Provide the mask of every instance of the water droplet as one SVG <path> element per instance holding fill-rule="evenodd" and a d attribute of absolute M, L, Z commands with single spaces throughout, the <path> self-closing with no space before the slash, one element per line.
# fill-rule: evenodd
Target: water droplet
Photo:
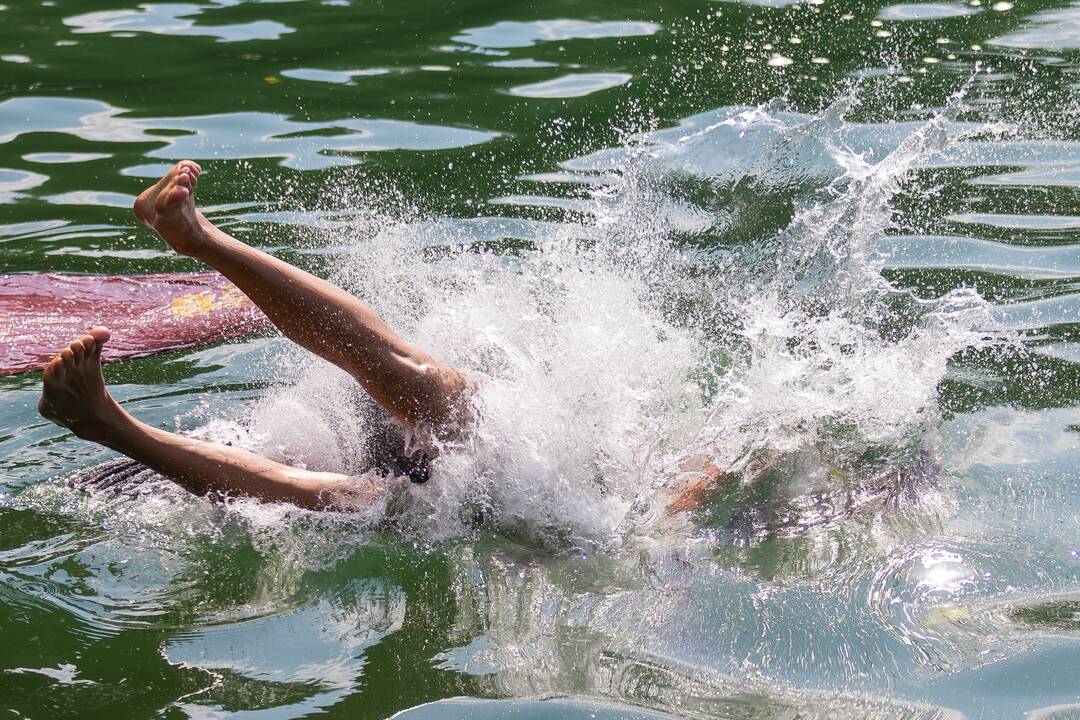
<path fill-rule="evenodd" d="M 790 65 L 794 62 L 792 59 L 781 55 L 773 55 L 768 61 L 768 65 L 775 67 L 785 67 Z"/>

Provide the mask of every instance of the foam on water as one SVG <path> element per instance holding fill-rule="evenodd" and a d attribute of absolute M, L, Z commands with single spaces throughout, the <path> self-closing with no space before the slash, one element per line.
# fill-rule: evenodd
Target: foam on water
<path fill-rule="evenodd" d="M 668 142 L 672 132 L 639 138 L 591 195 L 588 220 L 547 227 L 531 240 L 533 248 L 515 255 L 463 251 L 474 239 L 414 218 L 367 213 L 352 228 L 327 231 L 338 246 L 348 234 L 354 248 L 337 267 L 335 280 L 368 301 L 400 331 L 433 354 L 482 377 L 476 429 L 459 445 L 444 447 L 428 485 L 409 488 L 403 522 L 430 539 L 472 532 L 479 517 L 496 529 L 555 546 L 620 543 L 663 503 L 658 489 L 670 481 L 681 458 L 705 452 L 723 467 L 740 467 L 758 450 L 796 451 L 812 448 L 830 463 L 850 466 L 870 452 L 900 463 L 919 449 L 921 435 L 938 421 L 936 396 L 951 356 L 985 339 L 978 333 L 990 326 L 984 302 L 972 291 L 955 291 L 935 300 L 920 300 L 888 283 L 880 272 L 887 258 L 877 250 L 891 226 L 891 200 L 911 170 L 957 139 L 945 112 L 927 121 L 878 162 L 845 146 L 847 98 L 813 119 L 762 109 L 741 111 Z M 261 448 L 293 462 L 351 472 L 352 439 L 364 436 L 347 377 L 313 361 L 300 384 L 271 394 L 258 405 L 251 425 Z M 699 237 L 731 219 L 721 211 L 689 207 L 669 190 L 704 148 L 723 151 L 708 139 L 753 136 L 760 153 L 742 167 L 736 162 L 705 178 L 714 186 L 750 184 L 766 195 L 807 185 L 807 172 L 817 180 L 795 198 L 793 220 L 781 231 L 732 248 L 686 243 L 687 217 Z M 445 250 L 437 261 L 424 254 L 435 234 Z M 802 159 L 785 175 L 782 159 Z"/>

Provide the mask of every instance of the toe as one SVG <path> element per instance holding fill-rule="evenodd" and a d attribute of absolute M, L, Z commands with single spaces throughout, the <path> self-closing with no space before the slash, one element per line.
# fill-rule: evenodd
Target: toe
<path fill-rule="evenodd" d="M 62 362 L 65 369 L 68 370 L 74 370 L 75 366 L 75 356 L 73 352 L 70 348 L 65 348 L 58 356 Z"/>
<path fill-rule="evenodd" d="M 89 334 L 94 340 L 99 350 L 102 344 L 103 346 L 111 337 L 111 331 L 107 328 L 103 326 L 96 326 L 89 331 Z"/>
<path fill-rule="evenodd" d="M 60 356 L 59 355 L 55 357 L 45 366 L 43 374 L 45 381 L 61 380 L 64 370 L 64 365 Z"/>
<path fill-rule="evenodd" d="M 177 205 L 187 199 L 191 194 L 191 189 L 184 185 L 177 185 L 169 191 L 169 193 L 166 199 L 167 205 Z"/>
<path fill-rule="evenodd" d="M 71 342 L 68 349 L 71 351 L 74 361 L 77 362 L 81 360 L 87 353 L 87 349 L 82 342 L 80 338 Z"/>

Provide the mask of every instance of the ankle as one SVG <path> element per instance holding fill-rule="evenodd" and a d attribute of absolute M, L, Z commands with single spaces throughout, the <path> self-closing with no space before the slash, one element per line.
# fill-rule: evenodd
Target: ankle
<path fill-rule="evenodd" d="M 191 237 L 183 253 L 188 256 L 200 260 L 205 260 L 208 252 L 211 249 L 214 242 L 211 233 L 212 225 L 199 213 L 196 222 L 191 229 L 190 233 Z"/>
<path fill-rule="evenodd" d="M 89 417 L 69 427 L 78 438 L 108 446 L 116 450 L 116 444 L 122 442 L 123 437 L 129 433 L 135 426 L 135 421 L 110 395 Z"/>
<path fill-rule="evenodd" d="M 189 220 L 178 227 L 170 227 L 158 224 L 155 228 L 176 253 L 199 260 L 205 261 L 207 252 L 214 242 L 211 232 L 213 227 L 200 212 L 196 212 L 195 222 Z"/>

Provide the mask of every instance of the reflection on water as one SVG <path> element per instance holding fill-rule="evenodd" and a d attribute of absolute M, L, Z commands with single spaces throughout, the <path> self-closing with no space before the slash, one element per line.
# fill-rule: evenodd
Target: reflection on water
<path fill-rule="evenodd" d="M 561 98 L 580 97 L 627 83 L 632 79 L 632 75 L 616 73 L 575 73 L 544 82 L 514 87 L 510 89 L 510 93 L 519 96 L 535 98 Z"/>
<path fill-rule="evenodd" d="M 22 196 L 21 191 L 28 190 L 39 186 L 47 181 L 48 177 L 42 174 L 5 168 L 0 168 L 0 202 L 9 203 Z"/>
<path fill-rule="evenodd" d="M 959 4 L 923 3 L 901 4 L 887 6 L 880 12 L 879 17 L 885 20 L 907 21 L 914 20 L 938 20 L 946 18 L 961 17 L 979 12 L 980 8 Z"/>
<path fill-rule="evenodd" d="M 1013 48 L 1025 48 L 1056 51 L 1066 51 L 1080 49 L 1080 5 L 1074 4 L 1068 7 L 1034 14 L 1020 29 L 990 40 L 991 44 Z"/>
<path fill-rule="evenodd" d="M 244 692 L 264 696 L 262 703 L 280 717 L 281 713 L 298 715 L 332 706 L 348 695 L 363 680 L 364 651 L 389 634 L 401 630 L 406 606 L 405 598 L 399 588 L 384 588 L 372 583 L 359 583 L 356 588 L 338 588 L 332 598 L 321 598 L 303 607 L 239 622 L 205 626 L 171 639 L 161 651 L 167 660 L 191 668 L 200 668 L 221 679 L 223 687 L 211 688 L 178 702 L 177 706 L 191 714 L 200 714 L 206 705 L 213 706 L 222 699 Z"/>
<path fill-rule="evenodd" d="M 110 158 L 111 155 L 104 153 L 53 153 L 32 153 L 21 156 L 23 159 L 29 162 L 48 164 L 77 163 Z"/>
<path fill-rule="evenodd" d="M 307 170 L 354 164 L 355 160 L 337 153 L 381 151 L 392 149 L 423 150 L 461 147 L 485 142 L 495 137 L 495 133 L 423 125 L 391 120 L 372 120 L 345 118 L 321 123 L 293 121 L 284 116 L 262 113 L 236 113 L 227 115 L 192 117 L 146 122 L 146 128 L 182 128 L 192 134 L 169 138 L 166 147 L 146 153 L 151 157 L 162 157 L 170 159 L 230 159 L 280 157 L 285 167 Z"/>
<path fill-rule="evenodd" d="M 661 29 L 661 25 L 651 22 L 605 21 L 600 22 L 567 19 L 528 22 L 502 21 L 490 26 L 466 29 L 454 37 L 455 41 L 469 44 L 481 48 L 500 49 L 530 47 L 539 43 L 577 39 L 591 39 L 649 35 L 656 33 Z"/>
<path fill-rule="evenodd" d="M 1021 171 L 981 177 L 968 181 L 976 184 L 987 185 L 997 185 L 1018 187 L 1033 186 L 1056 186 L 1080 188 L 1080 165 L 1060 168 L 1051 167 L 1039 169 Z"/>
<path fill-rule="evenodd" d="M 299 68 L 280 72 L 282 76 L 302 80 L 340 84 L 348 83 L 354 78 L 390 74 L 390 70 L 382 68 L 371 68 L 343 71 L 339 71 L 310 68 Z"/>
<path fill-rule="evenodd" d="M 16 98 L 0 103 L 0 143 L 11 142 L 27 132 L 50 132 L 67 134 L 96 143 L 154 142 L 164 145 L 147 153 L 146 157 L 159 157 L 175 160 L 187 158 L 202 160 L 280 157 L 284 166 L 297 169 L 317 169 L 353 164 L 357 161 L 341 154 L 395 149 L 424 150 L 461 147 L 485 142 L 495 137 L 497 133 L 424 125 L 402 121 L 347 118 L 323 122 L 303 122 L 278 114 L 249 112 L 168 118 L 129 118 L 124 111 L 96 101 L 53 98 Z"/>
<path fill-rule="evenodd" d="M 493 67 L 508 68 L 538 68 L 557 67 L 556 63 L 534 60 L 535 59 L 522 58 L 524 59 L 492 61 L 489 65 Z"/>
<path fill-rule="evenodd" d="M 928 236 L 894 236 L 881 249 L 889 258 L 886 266 L 897 268 L 962 268 L 1032 279 L 1069 278 L 1080 276 L 1080 254 L 1075 246 L 1069 245 L 1050 247 L 1018 247 L 976 238 Z"/>
<path fill-rule="evenodd" d="M 254 40 L 276 40 L 286 33 L 294 32 L 294 29 L 275 21 L 264 20 L 238 24 L 219 24 L 201 25 L 189 18 L 225 3 L 210 6 L 184 3 L 145 3 L 134 9 L 93 12 L 65 18 L 64 23 L 73 29 L 73 33 L 118 33 L 117 37 L 134 32 L 141 32 L 173 36 L 182 35 L 215 37 L 220 42 L 232 42 Z"/>

